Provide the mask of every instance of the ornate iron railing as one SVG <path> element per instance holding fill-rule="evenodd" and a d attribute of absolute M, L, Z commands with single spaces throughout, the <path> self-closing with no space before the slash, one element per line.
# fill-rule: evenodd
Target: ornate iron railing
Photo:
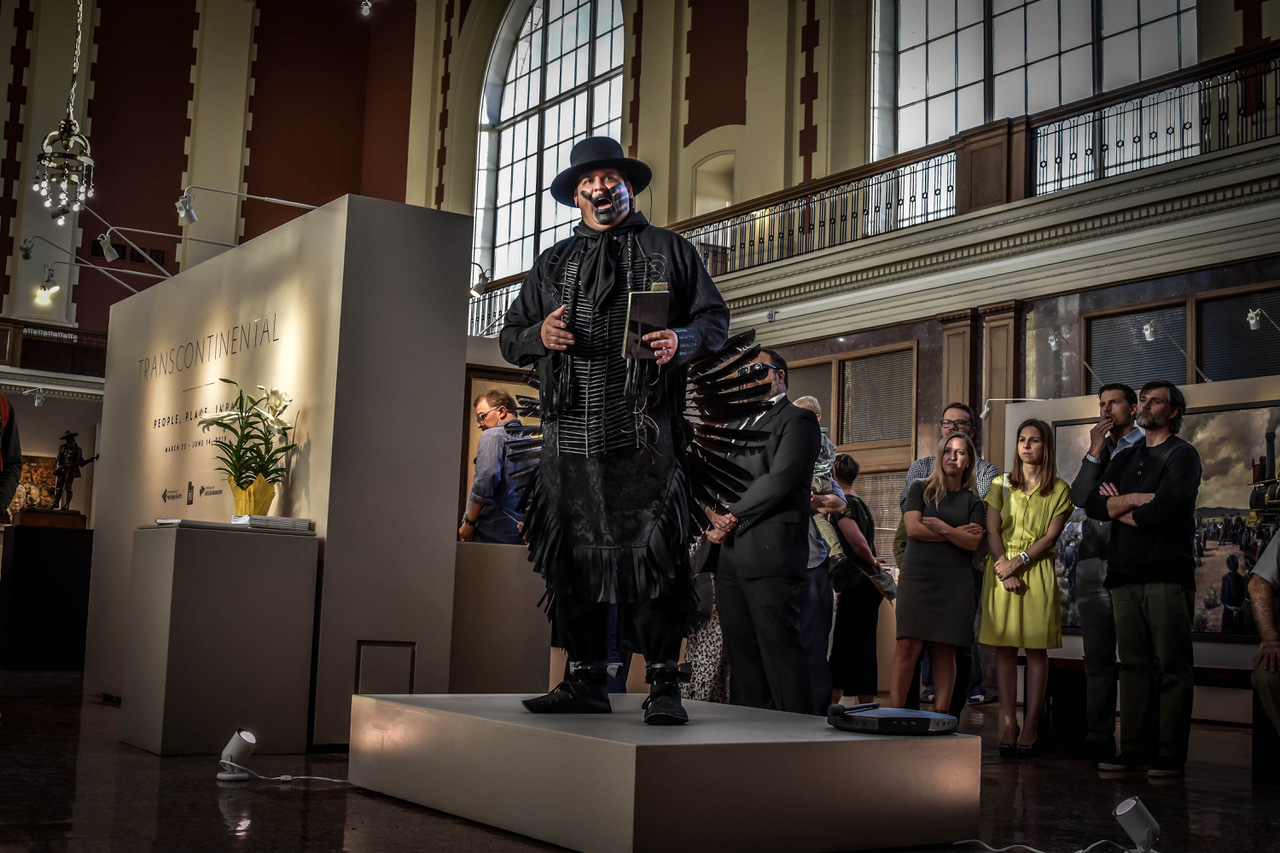
<path fill-rule="evenodd" d="M 1095 180 L 1197 156 L 1280 135 L 1280 110 L 1276 99 L 1280 93 L 1280 63 L 1274 60 L 1264 61 L 1105 106 L 1036 127 L 1036 195 L 1043 195 Z"/>
<path fill-rule="evenodd" d="M 698 248 L 712 277 L 730 273 L 830 248 L 951 215 L 955 212 L 956 153 L 949 152 L 920 161 L 680 232 Z"/>

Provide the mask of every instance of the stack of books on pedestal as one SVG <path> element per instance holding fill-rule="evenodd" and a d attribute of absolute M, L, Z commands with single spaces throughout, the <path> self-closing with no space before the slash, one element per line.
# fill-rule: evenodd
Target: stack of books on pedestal
<path fill-rule="evenodd" d="M 232 520 L 233 524 L 254 528 L 296 531 L 310 531 L 314 529 L 314 522 L 309 519 L 301 518 L 275 517 L 255 515 L 233 515 Z"/>

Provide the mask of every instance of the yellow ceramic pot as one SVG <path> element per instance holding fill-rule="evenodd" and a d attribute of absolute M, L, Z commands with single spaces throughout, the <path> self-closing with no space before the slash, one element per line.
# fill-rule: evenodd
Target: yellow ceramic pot
<path fill-rule="evenodd" d="M 228 477 L 228 481 L 234 501 L 235 515 L 267 515 L 276 495 L 275 485 L 267 482 L 260 473 L 252 484 L 245 488 L 240 488 Z"/>

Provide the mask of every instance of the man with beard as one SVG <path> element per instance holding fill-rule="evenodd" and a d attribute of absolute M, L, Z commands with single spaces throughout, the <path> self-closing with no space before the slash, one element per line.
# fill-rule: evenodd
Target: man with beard
<path fill-rule="evenodd" d="M 527 488 L 525 514 L 531 561 L 547 581 L 549 610 L 569 659 L 567 679 L 546 695 L 523 701 L 533 713 L 609 713 L 607 625 L 611 606 L 618 605 L 621 643 L 644 654 L 651 691 L 643 719 L 650 724 L 681 724 L 688 719 L 680 700 L 678 660 L 681 640 L 691 614 L 692 583 L 687 552 L 689 513 L 685 471 L 678 456 L 687 439 L 684 410 L 685 365 L 696 357 L 718 351 L 727 341 L 728 311 L 693 245 L 675 233 L 649 225 L 632 201 L 651 181 L 651 169 L 641 161 L 625 157 L 618 142 L 597 136 L 576 144 L 570 154 L 570 165 L 550 184 L 552 198 L 582 211 L 573 235 L 540 254 L 506 317 L 500 338 L 504 358 L 520 366 L 536 364 L 544 435 L 541 463 Z M 622 351 L 630 293 L 666 290 L 669 295 L 666 327 L 641 337 L 652 353 L 649 358 L 623 358 Z"/>
<path fill-rule="evenodd" d="M 1121 751 L 1115 758 L 1098 763 L 1100 771 L 1146 771 L 1151 778 L 1171 778 L 1183 776 L 1188 746 L 1194 690 L 1191 628 L 1195 602 L 1194 511 L 1203 468 L 1196 448 L 1177 436 L 1186 407 L 1184 395 L 1173 383 L 1152 380 L 1140 389 L 1137 424 L 1146 431 L 1130 451 L 1113 457 L 1101 478 L 1101 486 L 1088 497 L 1085 510 L 1092 519 L 1112 521 L 1106 585 L 1112 592 L 1120 665 Z"/>
<path fill-rule="evenodd" d="M 1084 756 L 1096 760 L 1109 759 L 1115 755 L 1115 713 L 1117 694 L 1117 678 L 1115 654 L 1116 638 L 1111 592 L 1104 585 L 1111 525 L 1109 521 L 1087 519 L 1083 522 L 1076 569 L 1076 597 L 1079 605 L 1086 685 L 1086 738 L 1080 749 Z M 1090 430 L 1090 447 L 1071 486 L 1071 499 L 1078 506 L 1083 507 L 1102 481 L 1102 476 L 1111 460 L 1130 450 L 1144 435 L 1134 424 L 1138 396 L 1130 386 L 1120 383 L 1111 383 L 1100 387 L 1098 400 L 1101 418 Z"/>

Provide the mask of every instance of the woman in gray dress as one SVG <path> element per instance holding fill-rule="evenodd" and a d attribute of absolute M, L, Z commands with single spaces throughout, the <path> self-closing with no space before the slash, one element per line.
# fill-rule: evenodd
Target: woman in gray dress
<path fill-rule="evenodd" d="M 985 506 L 975 490 L 976 451 L 968 435 L 952 432 L 943 437 L 938 448 L 935 465 L 928 479 L 912 482 L 905 505 L 904 522 L 908 540 L 899 580 L 897 607 L 897 641 L 892 673 L 890 706 L 903 707 L 918 658 L 926 641 L 933 643 L 933 669 L 936 708 L 948 708 L 955 681 L 955 648 L 973 643 L 973 552 L 980 546 L 984 534 Z"/>

